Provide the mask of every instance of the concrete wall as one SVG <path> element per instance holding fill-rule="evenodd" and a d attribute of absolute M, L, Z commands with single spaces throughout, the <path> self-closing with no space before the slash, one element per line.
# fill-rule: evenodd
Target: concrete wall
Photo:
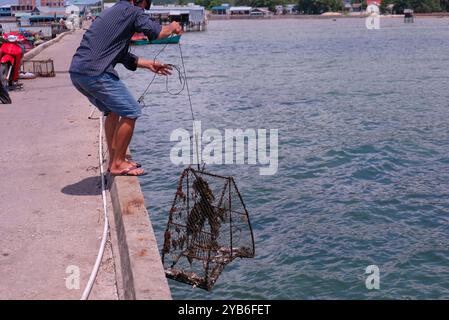
<path fill-rule="evenodd" d="M 118 249 L 118 255 L 116 254 L 116 265 L 119 265 L 120 272 L 118 272 L 119 280 L 119 287 L 123 287 L 123 292 L 119 293 L 122 299 L 140 299 L 153 299 L 162 300 L 171 299 L 171 295 L 165 274 L 148 212 L 146 209 L 138 178 L 134 177 L 120 177 L 113 178 L 110 193 L 113 207 L 115 235 Z M 112 226 L 110 232 L 114 232 Z"/>
<path fill-rule="evenodd" d="M 40 45 L 32 49 L 24 55 L 24 61 L 27 61 L 32 59 L 40 53 L 45 49 L 59 41 L 64 37 L 67 35 L 72 33 L 74 31 L 68 31 L 58 35 L 57 37 L 53 39 L 43 43 Z"/>

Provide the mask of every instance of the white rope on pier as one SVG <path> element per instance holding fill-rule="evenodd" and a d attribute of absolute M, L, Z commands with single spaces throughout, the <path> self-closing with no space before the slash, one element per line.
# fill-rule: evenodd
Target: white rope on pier
<path fill-rule="evenodd" d="M 106 196 L 105 179 L 103 165 L 103 116 L 100 116 L 99 143 L 99 154 L 101 182 L 102 194 L 103 205 L 104 219 L 104 227 L 103 232 L 102 239 L 95 264 L 90 275 L 88 282 L 82 295 L 81 300 L 87 300 L 90 294 L 100 266 L 104 252 L 108 235 L 109 228 Z"/>

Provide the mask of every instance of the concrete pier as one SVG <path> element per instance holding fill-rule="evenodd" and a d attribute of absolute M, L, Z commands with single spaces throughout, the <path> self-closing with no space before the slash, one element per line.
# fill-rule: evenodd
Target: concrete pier
<path fill-rule="evenodd" d="M 71 59 L 82 38 L 83 31 L 79 30 L 67 35 L 39 53 L 32 59 L 41 60 L 48 58 L 54 59 L 56 77 L 22 80 L 24 90 L 11 93 L 12 105 L 0 105 L 0 299 L 79 299 L 86 284 L 96 258 L 101 239 L 103 227 L 102 198 L 100 189 L 98 143 L 99 120 L 88 120 L 90 109 L 87 99 L 75 90 L 70 81 L 68 70 Z M 136 235 L 119 239 L 115 236 L 117 225 L 115 220 L 112 206 L 109 200 L 111 227 L 111 236 L 90 299 L 144 298 L 169 299 L 170 295 L 163 272 L 157 247 L 147 248 L 154 256 L 153 265 L 149 266 L 137 263 L 139 270 L 134 270 L 134 256 L 130 257 L 129 268 L 120 268 L 119 255 L 120 248 L 134 247 L 134 243 L 122 243 L 136 241 Z M 144 278 L 147 266 L 151 270 L 157 269 L 158 273 L 150 276 L 156 279 L 156 291 L 149 288 L 139 288 L 150 295 L 135 294 L 133 286 L 123 287 L 123 278 L 134 272 Z M 139 230 L 141 237 L 154 237 L 151 228 Z M 79 267 L 79 288 L 76 288 L 76 271 Z M 148 224 L 148 216 L 139 218 Z M 120 196 L 121 190 L 115 190 L 116 197 Z"/>

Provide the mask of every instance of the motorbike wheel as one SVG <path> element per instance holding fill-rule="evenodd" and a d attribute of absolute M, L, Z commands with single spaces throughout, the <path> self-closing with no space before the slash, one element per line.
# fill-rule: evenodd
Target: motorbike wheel
<path fill-rule="evenodd" d="M 4 104 L 11 104 L 12 102 L 8 92 L 8 86 L 9 82 L 7 77 L 10 72 L 10 68 L 12 67 L 10 63 L 4 63 L 0 64 L 0 101 Z"/>

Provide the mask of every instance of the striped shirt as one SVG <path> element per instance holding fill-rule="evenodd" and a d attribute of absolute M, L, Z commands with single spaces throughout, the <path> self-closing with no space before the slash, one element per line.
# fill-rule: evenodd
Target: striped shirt
<path fill-rule="evenodd" d="M 122 0 L 110 8 L 102 12 L 100 16 L 95 19 L 91 26 L 85 33 L 79 47 L 73 57 L 69 72 L 95 76 L 99 75 L 105 72 L 111 73 L 118 77 L 116 70 L 114 68 L 117 63 L 121 63 L 129 70 L 136 70 L 137 66 L 137 57 L 128 51 L 131 38 L 135 32 L 143 33 L 151 40 L 157 38 L 162 29 L 161 25 L 151 20 L 149 16 L 144 13 L 144 9 L 136 6 L 126 0 Z"/>

